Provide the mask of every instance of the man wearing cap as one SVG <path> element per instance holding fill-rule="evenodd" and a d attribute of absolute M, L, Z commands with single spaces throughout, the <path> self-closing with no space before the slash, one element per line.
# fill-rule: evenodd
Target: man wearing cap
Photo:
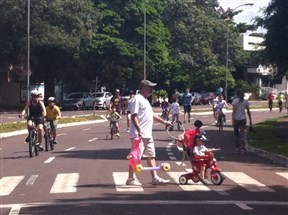
<path fill-rule="evenodd" d="M 172 126 L 172 123 L 164 120 L 156 114 L 154 114 L 152 107 L 149 102 L 147 98 L 152 95 L 153 87 L 158 84 L 152 82 L 148 80 L 142 80 L 139 86 L 139 90 L 140 90 L 138 94 L 134 96 L 134 99 L 131 104 L 131 120 L 129 136 L 131 137 L 132 147 L 136 137 L 141 136 L 144 146 L 143 156 L 147 157 L 147 165 L 150 167 L 155 167 L 156 163 L 155 159 L 156 155 L 154 141 L 152 135 L 153 122 L 155 120 L 167 126 Z M 126 185 L 136 185 L 141 186 L 141 183 L 135 178 L 133 169 L 129 164 L 129 176 L 126 182 Z M 171 181 L 162 178 L 158 176 L 156 171 L 151 171 L 152 180 L 152 184 L 165 184 Z"/>

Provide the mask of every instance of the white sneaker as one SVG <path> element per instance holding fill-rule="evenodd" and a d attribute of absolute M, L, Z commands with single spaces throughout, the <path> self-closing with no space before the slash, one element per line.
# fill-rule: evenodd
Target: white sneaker
<path fill-rule="evenodd" d="M 161 178 L 162 177 L 154 177 L 152 180 L 152 184 L 155 185 L 157 185 L 166 184 L 170 182 L 170 180 Z"/>
<path fill-rule="evenodd" d="M 127 133 L 129 133 L 130 129 L 129 131 L 129 127 L 127 130 Z"/>
<path fill-rule="evenodd" d="M 128 178 L 126 182 L 126 185 L 138 186 L 142 186 L 142 184 L 136 179 L 132 178 Z"/>

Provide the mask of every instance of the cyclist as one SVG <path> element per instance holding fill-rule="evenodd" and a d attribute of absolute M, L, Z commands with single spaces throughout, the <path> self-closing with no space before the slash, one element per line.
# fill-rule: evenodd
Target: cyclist
<path fill-rule="evenodd" d="M 170 104 L 169 109 L 168 117 L 171 111 L 172 117 L 172 125 L 176 120 L 176 122 L 179 121 L 179 116 L 180 108 L 179 103 L 178 103 L 176 98 L 172 98 L 172 104 Z M 170 128 L 171 132 L 173 130 L 173 126 L 171 126 Z"/>
<path fill-rule="evenodd" d="M 106 118 L 110 120 L 110 126 L 114 126 L 112 125 L 115 124 L 116 130 L 116 136 L 119 137 L 120 137 L 119 126 L 119 120 L 123 119 L 122 118 L 120 114 L 116 111 L 116 108 L 113 108 L 112 111 L 109 112 L 106 116 Z M 113 138 L 112 136 L 111 138 Z"/>
<path fill-rule="evenodd" d="M 218 97 L 218 101 L 214 103 L 215 114 L 217 121 L 217 123 L 220 115 L 221 114 L 223 114 L 224 120 L 224 124 L 226 121 L 226 115 L 225 117 L 226 110 L 228 107 L 227 102 L 223 99 L 223 95 L 219 95 Z"/>
<path fill-rule="evenodd" d="M 55 103 L 56 102 L 54 97 L 49 97 L 48 100 L 48 106 L 46 107 L 46 111 L 47 115 L 46 116 L 46 120 L 50 123 L 53 139 L 54 144 L 57 144 L 56 137 L 56 133 L 58 121 L 59 118 L 61 118 L 61 112 L 59 108 Z"/>
<path fill-rule="evenodd" d="M 163 97 L 163 101 L 161 103 L 162 114 L 161 116 L 164 120 L 168 120 L 168 116 L 169 112 L 168 110 L 170 105 L 168 101 L 166 101 L 166 97 Z"/>
<path fill-rule="evenodd" d="M 40 100 L 41 93 L 36 90 L 32 90 L 30 96 L 31 94 L 31 99 L 26 104 L 19 116 L 20 118 L 24 118 L 25 113 L 29 113 L 27 120 L 27 128 L 29 133 L 32 127 L 32 118 L 34 118 L 34 122 L 38 132 L 39 150 L 43 150 L 42 143 L 42 139 L 44 132 L 44 118 L 46 115 L 46 111 L 44 103 Z M 25 142 L 29 142 L 29 134 L 28 136 L 25 141 Z"/>
<path fill-rule="evenodd" d="M 285 101 L 285 97 L 283 93 L 281 92 L 278 97 L 278 102 L 279 112 L 281 113 L 283 108 L 283 104 Z"/>

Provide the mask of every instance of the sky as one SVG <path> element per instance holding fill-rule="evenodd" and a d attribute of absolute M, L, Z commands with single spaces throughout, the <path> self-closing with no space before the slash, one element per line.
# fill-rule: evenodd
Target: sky
<path fill-rule="evenodd" d="M 228 7 L 232 9 L 233 9 L 240 5 L 248 3 L 252 3 L 255 5 L 251 6 L 242 6 L 237 9 L 242 10 L 244 10 L 242 12 L 238 14 L 234 17 L 234 20 L 236 23 L 243 22 L 241 23 L 245 22 L 248 24 L 252 24 L 253 22 L 253 20 L 252 19 L 257 16 L 261 16 L 260 17 L 263 15 L 261 11 L 263 8 L 267 7 L 270 1 L 271 0 L 218 0 L 220 7 L 221 5 L 224 10 L 227 10 Z M 258 29 L 257 32 L 265 32 L 265 29 Z"/>

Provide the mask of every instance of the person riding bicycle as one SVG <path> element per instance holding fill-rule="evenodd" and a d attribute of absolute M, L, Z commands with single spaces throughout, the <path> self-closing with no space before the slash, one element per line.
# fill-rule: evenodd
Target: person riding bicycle
<path fill-rule="evenodd" d="M 168 120 L 168 118 L 169 110 L 168 110 L 170 105 L 168 101 L 167 102 L 166 97 L 163 97 L 163 100 L 160 105 L 162 110 L 162 114 L 161 116 L 164 120 Z"/>
<path fill-rule="evenodd" d="M 28 115 L 27 120 L 27 124 L 28 134 L 32 128 L 33 125 L 32 120 L 33 120 L 38 132 L 39 149 L 43 151 L 42 143 L 42 139 L 44 132 L 44 118 L 46 115 L 46 109 L 44 104 L 40 99 L 41 93 L 36 90 L 32 90 L 30 96 L 31 94 L 31 99 L 26 104 L 19 116 L 20 118 L 24 118 L 26 112 Z M 25 142 L 29 142 L 29 133 L 28 136 L 25 141 Z"/>
<path fill-rule="evenodd" d="M 113 108 L 106 116 L 107 119 L 110 120 L 110 126 L 112 127 L 114 124 L 116 128 L 116 136 L 119 137 L 120 137 L 119 126 L 119 120 L 123 119 L 122 118 L 120 114 L 116 111 L 116 108 Z"/>
<path fill-rule="evenodd" d="M 218 97 L 218 101 L 214 104 L 215 112 L 215 114 L 217 121 L 218 124 L 218 120 L 221 113 L 222 114 L 224 119 L 224 123 L 226 123 L 226 118 L 225 114 L 228 107 L 227 102 L 223 99 L 223 95 L 219 95 Z"/>
<path fill-rule="evenodd" d="M 173 125 L 176 120 L 176 122 L 179 121 L 180 106 L 179 103 L 178 103 L 176 98 L 172 98 L 172 104 L 170 104 L 169 108 L 168 117 L 171 111 L 172 116 L 172 120 L 171 121 Z M 173 130 L 173 126 L 171 126 L 170 128 L 171 132 Z"/>
<path fill-rule="evenodd" d="M 46 116 L 46 120 L 50 123 L 53 139 L 53 143 L 56 144 L 57 144 L 56 137 L 56 132 L 58 123 L 58 119 L 61 118 L 61 112 L 59 108 L 55 103 L 56 103 L 56 101 L 54 97 L 49 97 L 48 100 L 48 106 L 46 107 L 46 111 L 47 115 Z"/>
<path fill-rule="evenodd" d="M 281 113 L 283 108 L 283 104 L 285 101 L 285 96 L 281 91 L 278 97 L 278 102 L 279 112 Z"/>

